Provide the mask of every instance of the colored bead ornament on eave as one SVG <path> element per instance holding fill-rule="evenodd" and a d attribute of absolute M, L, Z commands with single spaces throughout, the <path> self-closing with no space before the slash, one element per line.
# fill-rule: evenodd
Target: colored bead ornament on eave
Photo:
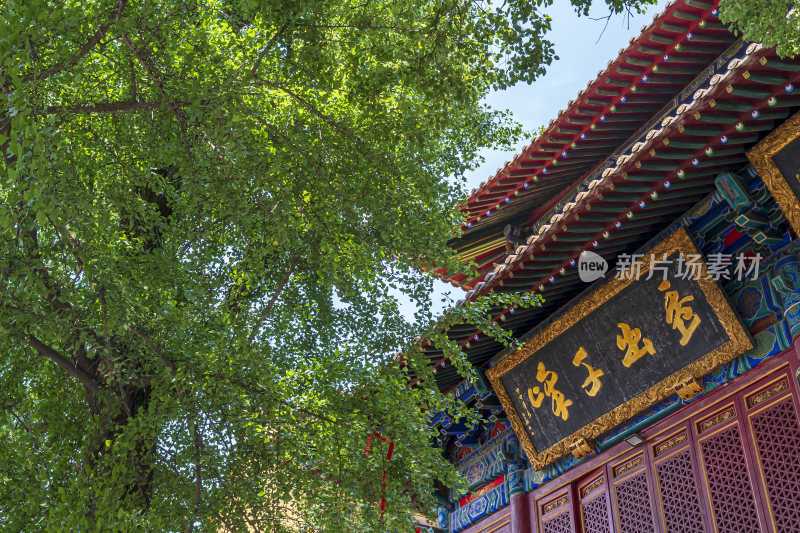
<path fill-rule="evenodd" d="M 683 169 L 679 169 L 677 172 L 677 176 L 680 180 L 681 179 L 685 178 L 686 174 L 684 170 Z"/>
<path fill-rule="evenodd" d="M 767 105 L 770 107 L 774 107 L 777 105 L 778 101 L 774 96 L 771 96 L 767 101 Z"/>
<path fill-rule="evenodd" d="M 794 85 L 790 83 L 787 83 L 784 87 L 784 91 L 788 94 L 790 94 L 794 92 Z"/>

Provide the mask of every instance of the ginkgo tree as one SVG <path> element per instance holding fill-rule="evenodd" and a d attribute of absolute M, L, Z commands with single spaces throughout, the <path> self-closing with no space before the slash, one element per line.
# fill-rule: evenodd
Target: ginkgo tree
<path fill-rule="evenodd" d="M 552 21 L 542 12 L 553 0 L 492 2 L 465 0 L 171 0 L 0 0 L 0 360 L 0 526 L 9 530 L 406 531 L 412 513 L 430 513 L 435 483 L 457 486 L 462 482 L 438 449 L 426 413 L 444 410 L 469 421 L 474 414 L 440 394 L 415 337 L 435 341 L 468 377 L 471 369 L 443 332 L 447 325 L 468 321 L 510 343 L 502 330 L 485 323 L 487 309 L 500 303 L 498 297 L 455 309 L 437 322 L 431 314 L 429 266 L 467 269 L 445 245 L 461 222 L 459 177 L 475 165 L 480 148 L 512 145 L 522 132 L 508 115 L 481 104 L 487 92 L 539 77 L 555 55 L 545 35 Z M 651 0 L 605 0 L 612 13 L 641 7 Z M 367 436 L 374 432 L 392 441 L 395 455 L 386 461 L 387 442 L 374 438 L 373 453 L 364 454 Z M 419 308 L 413 324 L 402 317 L 398 292 Z M 536 305 L 536 298 L 508 297 L 503 305 Z M 570 0 L 582 14 L 590 0 Z M 409 371 L 422 380 L 409 388 Z"/>

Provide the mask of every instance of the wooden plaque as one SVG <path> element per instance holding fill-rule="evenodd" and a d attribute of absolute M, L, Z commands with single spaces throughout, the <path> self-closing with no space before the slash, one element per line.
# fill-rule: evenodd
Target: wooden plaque
<path fill-rule="evenodd" d="M 684 229 L 680 229 L 643 255 L 638 278 L 611 279 L 576 301 L 517 350 L 507 355 L 486 372 L 531 463 L 537 470 L 569 453 L 581 458 L 591 452 L 589 442 L 654 404 L 676 393 L 689 396 L 700 392 L 696 380 L 751 348 L 751 340 L 717 284 L 709 275 L 702 257 Z M 681 264 L 692 257 L 697 257 L 693 267 L 699 276 L 681 276 Z"/>

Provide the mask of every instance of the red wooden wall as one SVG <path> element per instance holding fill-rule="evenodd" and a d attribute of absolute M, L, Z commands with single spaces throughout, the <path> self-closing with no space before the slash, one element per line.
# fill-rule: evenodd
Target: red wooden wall
<path fill-rule="evenodd" d="M 634 448 L 623 442 L 561 477 L 529 494 L 532 513 L 532 531 L 546 533 L 649 533 L 729 532 L 733 533 L 800 532 L 800 409 L 795 350 L 762 364 L 752 372 L 686 407 L 643 432 L 647 443 Z"/>

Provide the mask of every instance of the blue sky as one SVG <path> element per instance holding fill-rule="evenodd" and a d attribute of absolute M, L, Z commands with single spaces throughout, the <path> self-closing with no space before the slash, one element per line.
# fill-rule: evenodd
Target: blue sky
<path fill-rule="evenodd" d="M 649 25 L 655 15 L 661 12 L 666 6 L 666 0 L 659 0 L 658 4 L 650 7 L 644 15 L 635 14 L 631 17 L 620 15 L 612 16 L 604 32 L 605 20 L 591 20 L 608 15 L 604 2 L 596 1 L 589 17 L 578 17 L 567 0 L 555 0 L 554 5 L 546 11 L 552 18 L 552 30 L 547 36 L 554 43 L 556 53 L 560 59 L 552 64 L 545 75 L 531 85 L 521 84 L 506 90 L 493 93 L 487 99 L 487 104 L 500 109 L 510 109 L 517 121 L 521 122 L 528 132 L 548 125 L 550 121 L 596 77 L 598 72 L 606 68 L 608 61 L 616 58 L 620 50 L 628 46 L 631 37 L 638 36 L 643 26 Z M 468 191 L 487 180 L 531 139 L 526 139 L 514 152 L 486 151 L 482 154 L 486 160 L 479 168 L 467 175 L 467 185 Z M 435 308 L 442 310 L 461 297 L 464 291 L 437 280 L 433 297 Z M 410 307 L 407 312 L 409 318 L 414 314 Z M 441 301 L 446 295 L 450 295 L 450 300 Z"/>

